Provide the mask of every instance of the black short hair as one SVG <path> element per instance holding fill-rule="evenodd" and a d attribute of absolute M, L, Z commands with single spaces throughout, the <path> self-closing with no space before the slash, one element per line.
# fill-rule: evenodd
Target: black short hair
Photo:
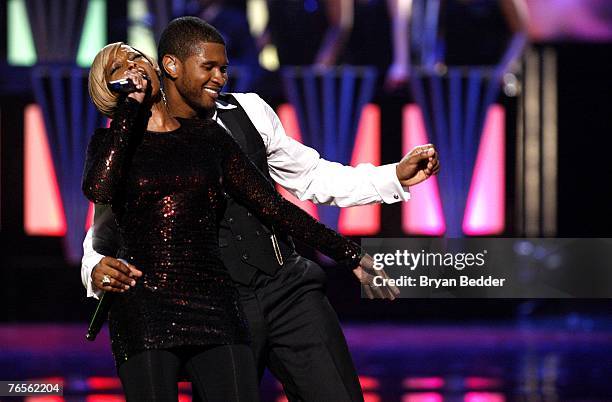
<path fill-rule="evenodd" d="M 182 61 L 194 54 L 194 47 L 200 42 L 216 43 L 225 45 L 225 41 L 220 33 L 217 29 L 200 18 L 189 16 L 177 18 L 171 21 L 162 33 L 158 45 L 158 61 L 161 71 L 165 73 L 162 63 L 163 57 L 168 54 L 174 55 Z"/>

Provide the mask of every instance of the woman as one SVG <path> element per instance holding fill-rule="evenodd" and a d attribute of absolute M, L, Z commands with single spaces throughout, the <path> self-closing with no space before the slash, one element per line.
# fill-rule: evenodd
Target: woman
<path fill-rule="evenodd" d="M 95 58 L 90 74 L 90 95 L 100 111 L 113 118 L 110 129 L 98 129 L 90 141 L 82 188 L 92 202 L 112 204 L 123 242 L 118 256 L 140 267 L 144 274 L 133 289 L 120 295 L 112 307 L 109 322 L 113 353 L 128 400 L 176 399 L 176 382 L 179 370 L 185 369 L 199 393 L 211 401 L 252 401 L 258 399 L 253 359 L 248 345 L 248 331 L 233 284 L 219 257 L 217 225 L 224 212 L 224 190 L 276 228 L 319 248 L 342 264 L 354 268 L 363 260 L 364 268 L 371 268 L 371 259 L 355 244 L 320 224 L 298 208 L 281 198 L 266 179 L 260 175 L 230 136 L 213 121 L 177 120 L 171 117 L 164 102 L 157 70 L 149 58 L 123 43 L 107 45 Z M 134 85 L 128 96 L 119 96 L 108 89 L 108 82 L 127 77 Z"/>

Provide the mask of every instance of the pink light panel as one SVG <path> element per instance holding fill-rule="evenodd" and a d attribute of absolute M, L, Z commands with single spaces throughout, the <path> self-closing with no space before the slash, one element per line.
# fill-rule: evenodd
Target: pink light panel
<path fill-rule="evenodd" d="M 446 229 L 438 187 L 437 178 L 433 177 L 424 182 L 410 188 L 411 195 L 411 199 L 402 205 L 403 210 L 402 223 L 403 228 L 406 233 L 411 234 L 438 236 L 444 234 Z M 405 106 L 403 113 L 403 154 L 406 154 L 416 146 L 429 143 L 421 111 L 419 107 L 413 104 Z M 441 161 L 443 169 L 443 161 Z"/>
<path fill-rule="evenodd" d="M 362 163 L 371 163 L 375 165 L 380 165 L 381 155 L 380 145 L 381 137 L 380 129 L 381 125 L 380 120 L 380 108 L 374 104 L 369 104 L 364 107 L 360 120 L 351 162 L 352 167 Z M 339 217 L 338 228 L 339 232 L 345 235 L 374 235 L 380 231 L 380 204 L 373 204 L 341 209 Z"/>
<path fill-rule="evenodd" d="M 499 393 L 485 392 L 469 392 L 465 394 L 464 401 L 467 402 L 505 402 L 505 396 Z"/>
<path fill-rule="evenodd" d="M 125 398 L 121 395 L 109 394 L 91 394 L 93 395 L 89 395 L 85 398 L 85 402 L 125 402 Z"/>
<path fill-rule="evenodd" d="M 375 105 L 369 104 L 364 107 L 360 120 L 351 162 L 352 166 L 362 163 L 380 164 L 380 108 Z M 343 208 L 340 213 L 338 225 L 339 232 L 346 235 L 370 235 L 378 233 L 380 229 L 380 204 L 371 205 L 348 208 Z M 301 142 L 301 134 L 297 117 L 294 108 L 288 104 L 283 104 L 277 109 L 277 113 L 288 135 L 294 139 Z M 318 220 L 318 215 L 316 205 L 309 201 L 301 201 L 281 187 L 277 186 L 281 194 L 287 199 L 300 207 Z"/>
<path fill-rule="evenodd" d="M 501 105 L 492 105 L 488 111 L 476 162 L 466 207 L 463 224 L 463 232 L 468 235 L 491 235 L 503 233 L 505 222 L 505 111 Z"/>
<path fill-rule="evenodd" d="M 467 377 L 464 381 L 466 388 L 471 389 L 485 389 L 498 388 L 502 386 L 502 381 L 496 378 L 476 377 Z"/>
<path fill-rule="evenodd" d="M 433 392 L 422 392 L 418 393 L 408 393 L 402 396 L 401 402 L 442 402 L 443 398 L 441 394 Z"/>
<path fill-rule="evenodd" d="M 505 224 L 505 111 L 501 105 L 492 105 L 488 111 L 478 153 L 464 215 L 463 230 L 466 235 L 494 235 L 503 232 Z M 411 188 L 411 200 L 403 205 L 403 216 L 402 220 L 404 231 L 409 234 L 430 235 L 436 236 L 443 235 L 446 230 L 437 180 L 435 177 Z M 403 153 L 409 152 L 414 146 L 429 142 L 420 109 L 416 104 L 406 105 L 403 114 Z M 444 170 L 443 158 L 441 162 Z"/>
<path fill-rule="evenodd" d="M 441 377 L 410 377 L 403 380 L 402 384 L 404 388 L 413 389 L 439 389 L 445 386 L 445 380 Z"/>

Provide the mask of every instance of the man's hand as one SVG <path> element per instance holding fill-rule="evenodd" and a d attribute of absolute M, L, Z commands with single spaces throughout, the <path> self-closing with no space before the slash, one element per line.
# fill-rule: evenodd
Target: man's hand
<path fill-rule="evenodd" d="M 371 256 L 366 254 L 361 260 L 359 266 L 353 270 L 354 275 L 358 278 L 366 295 L 370 299 L 378 298 L 385 299 L 394 300 L 400 293 L 399 289 L 395 286 L 390 286 L 385 283 L 379 286 L 374 285 L 374 277 L 380 277 L 384 279 L 389 278 L 384 270 L 373 270 L 373 260 Z"/>
<path fill-rule="evenodd" d="M 432 144 L 427 144 L 416 147 L 403 157 L 396 167 L 396 173 L 401 185 L 405 187 L 409 187 L 418 184 L 432 176 L 438 173 L 440 169 L 440 165 L 437 152 Z"/>
<path fill-rule="evenodd" d="M 115 258 L 106 256 L 93 268 L 91 276 L 93 285 L 98 289 L 111 292 L 123 292 L 136 285 L 136 278 L 140 278 L 143 273 L 131 264 L 126 264 Z M 110 284 L 104 285 L 102 283 L 105 274 L 110 277 Z"/>

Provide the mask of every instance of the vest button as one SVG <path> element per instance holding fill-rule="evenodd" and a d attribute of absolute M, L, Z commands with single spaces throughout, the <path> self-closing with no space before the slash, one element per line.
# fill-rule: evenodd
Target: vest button
<path fill-rule="evenodd" d="M 237 241 L 242 241 L 242 236 L 240 235 L 236 235 L 235 238 Z"/>
<path fill-rule="evenodd" d="M 252 213 L 247 211 L 247 216 L 250 217 L 252 216 Z"/>
<path fill-rule="evenodd" d="M 230 217 L 230 218 L 227 219 L 228 223 L 230 224 L 234 223 L 234 219 Z"/>
<path fill-rule="evenodd" d="M 242 254 L 242 258 L 245 262 L 246 261 L 249 259 L 249 254 L 246 252 Z"/>
<path fill-rule="evenodd" d="M 256 236 L 260 236 L 261 234 L 262 233 L 258 230 L 256 230 L 255 233 Z"/>

